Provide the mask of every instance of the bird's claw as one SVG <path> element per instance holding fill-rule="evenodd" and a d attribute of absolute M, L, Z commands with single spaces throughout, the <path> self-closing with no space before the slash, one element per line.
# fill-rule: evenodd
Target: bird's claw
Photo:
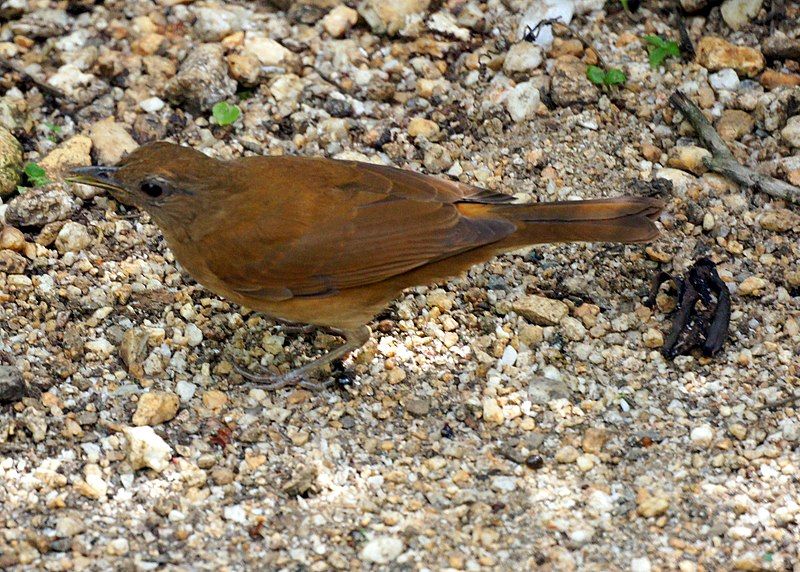
<path fill-rule="evenodd" d="M 332 379 L 322 382 L 313 382 L 309 380 L 305 372 L 300 368 L 281 375 L 273 374 L 262 367 L 263 373 L 254 373 L 243 368 L 235 364 L 234 368 L 239 374 L 250 382 L 248 385 L 254 385 L 266 391 L 276 391 L 286 387 L 297 386 L 313 392 L 318 392 L 328 388 L 334 383 Z"/>

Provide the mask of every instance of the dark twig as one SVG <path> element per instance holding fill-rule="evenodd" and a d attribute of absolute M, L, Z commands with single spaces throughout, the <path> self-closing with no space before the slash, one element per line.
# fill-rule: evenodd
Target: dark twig
<path fill-rule="evenodd" d="M 50 85 L 38 79 L 26 71 L 21 65 L 3 58 L 0 58 L 0 68 L 19 74 L 23 80 L 34 85 L 43 91 L 57 98 L 64 100 L 69 100 L 67 94 L 61 90 Z"/>
<path fill-rule="evenodd" d="M 693 103 L 680 91 L 676 91 L 669 98 L 670 104 L 682 113 L 692 125 L 701 142 L 712 154 L 712 158 L 705 158 L 704 162 L 709 170 L 723 175 L 740 185 L 753 190 L 759 190 L 776 198 L 782 199 L 800 205 L 800 188 L 772 177 L 757 172 L 744 166 L 736 160 L 725 143 L 697 106 Z"/>
<path fill-rule="evenodd" d="M 680 41 L 679 45 L 681 52 L 687 60 L 693 60 L 695 56 L 695 49 L 684 20 L 680 12 L 676 11 L 676 15 L 678 26 Z"/>

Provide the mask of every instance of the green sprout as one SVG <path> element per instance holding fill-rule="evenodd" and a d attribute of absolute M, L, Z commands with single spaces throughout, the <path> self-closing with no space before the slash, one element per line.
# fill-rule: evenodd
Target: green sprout
<path fill-rule="evenodd" d="M 47 136 L 48 140 L 54 143 L 57 141 L 56 135 L 60 134 L 61 130 L 62 130 L 60 126 L 53 123 L 47 122 L 46 121 L 43 123 L 45 127 L 49 132 Z"/>
<path fill-rule="evenodd" d="M 49 182 L 46 172 L 42 167 L 37 164 L 32 162 L 29 162 L 24 165 L 24 172 L 29 182 L 35 187 L 41 186 Z"/>
<path fill-rule="evenodd" d="M 605 86 L 622 85 L 628 80 L 626 76 L 619 68 L 611 68 L 607 71 L 597 66 L 592 65 L 587 68 L 586 74 L 588 79 L 593 83 L 597 85 Z"/>
<path fill-rule="evenodd" d="M 32 162 L 27 162 L 22 169 L 29 185 L 25 186 L 21 185 L 17 187 L 17 191 L 21 194 L 28 190 L 28 188 L 42 186 L 50 182 L 45 170 L 37 164 Z"/>
<path fill-rule="evenodd" d="M 212 114 L 219 125 L 224 126 L 231 125 L 239 118 L 241 111 L 237 105 L 232 105 L 225 102 L 219 102 L 212 107 Z"/>
<path fill-rule="evenodd" d="M 666 41 L 659 37 L 654 35 L 645 35 L 644 39 L 648 44 L 649 60 L 651 68 L 655 69 L 661 66 L 664 61 L 669 58 L 681 56 L 680 48 L 677 42 L 673 41 Z"/>

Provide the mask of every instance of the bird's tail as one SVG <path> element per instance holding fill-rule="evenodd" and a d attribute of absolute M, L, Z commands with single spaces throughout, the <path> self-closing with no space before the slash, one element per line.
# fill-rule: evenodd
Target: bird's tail
<path fill-rule="evenodd" d="M 501 217 L 517 224 L 519 230 L 507 239 L 511 246 L 556 242 L 604 242 L 633 243 L 650 241 L 659 235 L 659 231 L 654 222 L 663 208 L 663 203 L 655 198 L 623 196 L 614 198 L 529 204 L 506 204 L 480 205 L 489 216 Z"/>

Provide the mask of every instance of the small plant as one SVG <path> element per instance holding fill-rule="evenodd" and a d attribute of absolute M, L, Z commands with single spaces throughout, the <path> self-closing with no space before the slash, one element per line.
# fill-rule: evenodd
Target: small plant
<path fill-rule="evenodd" d="M 48 122 L 44 122 L 44 126 L 49 132 L 47 136 L 48 140 L 54 143 L 57 141 L 57 136 L 62 130 L 60 126 L 53 123 Z"/>
<path fill-rule="evenodd" d="M 232 105 L 225 102 L 219 102 L 212 107 L 212 114 L 219 125 L 224 126 L 231 125 L 239 118 L 241 111 L 237 105 Z"/>
<path fill-rule="evenodd" d="M 41 186 L 49 182 L 49 180 L 45 171 L 42 167 L 37 164 L 32 162 L 29 162 L 24 165 L 24 172 L 29 182 L 35 187 Z"/>
<path fill-rule="evenodd" d="M 587 68 L 586 74 L 588 79 L 594 84 L 604 86 L 623 85 L 627 80 L 626 76 L 619 68 L 611 68 L 607 71 L 597 66 L 592 65 Z"/>
<path fill-rule="evenodd" d="M 25 192 L 32 187 L 38 187 L 46 184 L 50 182 L 45 170 L 37 164 L 32 162 L 27 162 L 23 168 L 23 172 L 27 181 L 28 185 L 19 185 L 16 190 L 21 194 Z"/>
<path fill-rule="evenodd" d="M 648 45 L 649 56 L 649 60 L 651 68 L 655 69 L 661 66 L 664 61 L 669 58 L 682 56 L 678 42 L 672 41 L 667 41 L 655 35 L 647 35 L 644 38 Z"/>

